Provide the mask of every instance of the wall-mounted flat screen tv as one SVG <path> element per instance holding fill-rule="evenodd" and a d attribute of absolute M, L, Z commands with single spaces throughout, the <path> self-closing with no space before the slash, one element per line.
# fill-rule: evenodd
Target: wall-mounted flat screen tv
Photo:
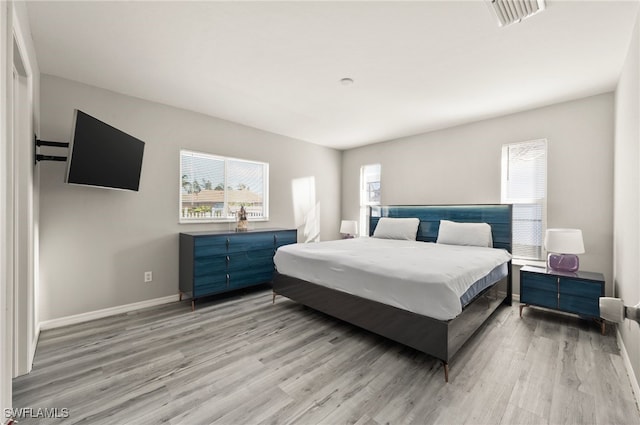
<path fill-rule="evenodd" d="M 74 110 L 73 131 L 70 144 L 65 183 L 138 191 L 141 173 L 144 149 L 144 142 L 109 125 L 79 110 Z"/>

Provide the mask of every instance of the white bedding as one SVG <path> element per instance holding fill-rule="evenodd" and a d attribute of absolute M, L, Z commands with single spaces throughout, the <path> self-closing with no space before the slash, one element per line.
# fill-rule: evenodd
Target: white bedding
<path fill-rule="evenodd" d="M 491 272 L 494 268 L 512 259 L 506 250 L 482 247 L 447 245 L 413 241 L 370 238 L 356 238 L 343 240 L 281 246 L 277 251 L 274 260 L 278 272 L 287 275 L 441 320 L 454 319 L 462 310 L 460 296 L 475 282 Z"/>

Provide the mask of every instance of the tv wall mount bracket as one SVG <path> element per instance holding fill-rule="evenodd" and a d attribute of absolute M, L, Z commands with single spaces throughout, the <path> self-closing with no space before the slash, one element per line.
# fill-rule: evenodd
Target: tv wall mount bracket
<path fill-rule="evenodd" d="M 36 135 L 34 135 L 34 143 L 35 147 L 34 152 L 34 163 L 36 164 L 40 161 L 58 161 L 63 162 L 67 160 L 66 156 L 43 155 L 37 153 L 37 148 L 41 146 L 68 148 L 70 143 L 63 142 L 59 142 L 47 141 L 38 139 Z"/>

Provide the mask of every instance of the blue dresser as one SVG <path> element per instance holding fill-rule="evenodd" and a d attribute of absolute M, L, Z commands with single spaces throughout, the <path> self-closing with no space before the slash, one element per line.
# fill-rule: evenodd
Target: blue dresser
<path fill-rule="evenodd" d="M 273 257 L 278 246 L 297 243 L 297 231 L 293 229 L 261 229 L 244 232 L 198 232 L 180 233 L 179 286 L 181 301 L 184 295 L 192 297 L 192 309 L 195 309 L 195 300 L 205 296 L 217 294 L 272 281 L 274 270 Z"/>
<path fill-rule="evenodd" d="M 599 298 L 604 296 L 605 282 L 604 276 L 600 273 L 581 271 L 574 273 L 563 273 L 535 267 L 525 266 L 520 269 L 520 303 L 520 317 L 522 317 L 522 309 L 527 306 L 538 306 L 575 314 L 600 321 L 602 333 L 604 334 L 605 330 L 604 321 L 600 320 Z"/>

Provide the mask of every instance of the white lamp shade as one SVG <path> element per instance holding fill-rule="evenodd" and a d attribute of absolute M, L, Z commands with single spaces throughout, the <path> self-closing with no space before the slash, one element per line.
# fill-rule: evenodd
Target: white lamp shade
<path fill-rule="evenodd" d="M 547 252 L 562 254 L 581 254 L 585 252 L 581 229 L 566 229 L 556 228 L 546 230 L 544 245 Z"/>
<path fill-rule="evenodd" d="M 355 235 L 357 232 L 357 221 L 349 220 L 342 220 L 340 228 L 340 233 L 344 234 Z"/>

